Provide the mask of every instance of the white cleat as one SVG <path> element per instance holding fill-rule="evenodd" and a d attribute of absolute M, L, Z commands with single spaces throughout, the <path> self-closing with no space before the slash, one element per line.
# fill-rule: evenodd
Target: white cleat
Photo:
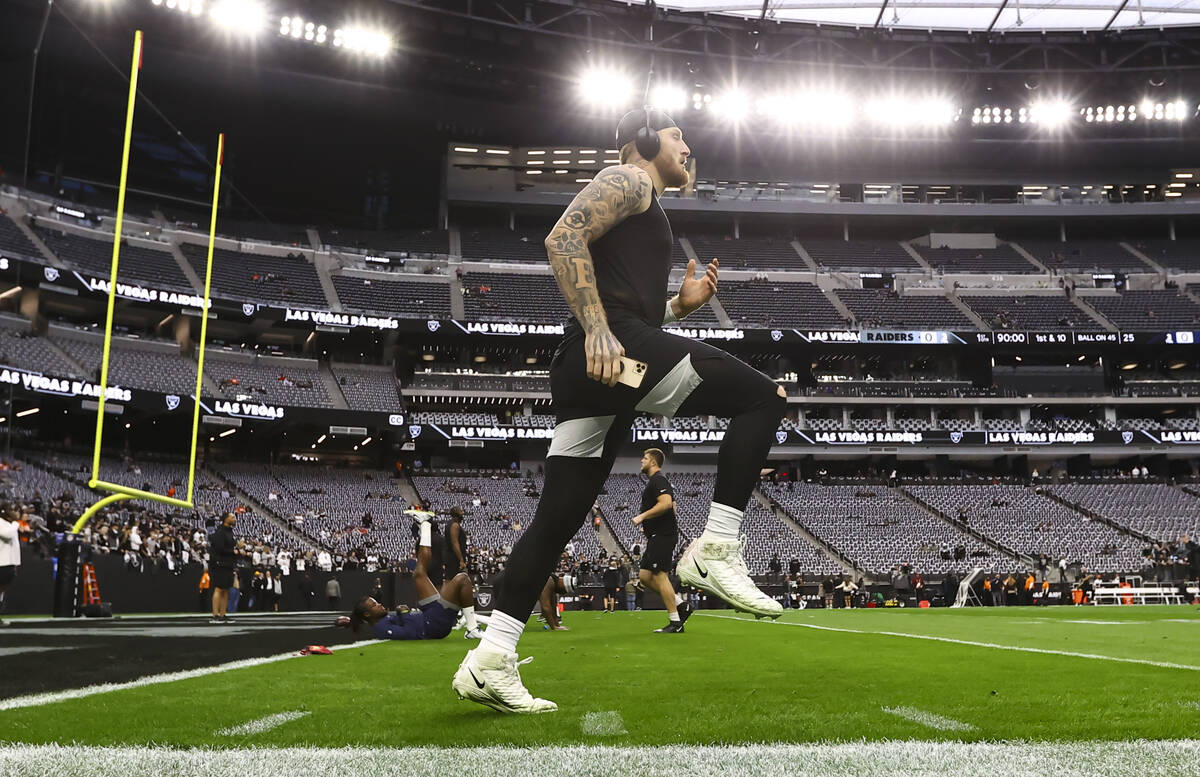
<path fill-rule="evenodd" d="M 752 614 L 759 618 L 763 617 L 778 618 L 783 612 L 782 605 L 759 590 L 750 577 L 743 556 L 743 543 L 739 541 L 702 541 L 698 538 L 690 544 L 681 557 L 676 568 L 677 574 L 683 585 L 698 588 L 719 597 L 736 610 Z"/>
<path fill-rule="evenodd" d="M 470 640 L 480 640 L 483 638 L 483 634 L 481 630 L 477 629 L 469 629 L 464 633 L 464 638 Z"/>
<path fill-rule="evenodd" d="M 504 713 L 532 714 L 557 711 L 557 704 L 548 700 L 533 697 L 524 686 L 519 673 L 519 665 L 527 663 L 533 658 L 518 661 L 517 653 L 484 653 L 478 648 L 469 652 L 461 663 L 452 681 L 452 687 L 460 699 L 470 700 Z"/>

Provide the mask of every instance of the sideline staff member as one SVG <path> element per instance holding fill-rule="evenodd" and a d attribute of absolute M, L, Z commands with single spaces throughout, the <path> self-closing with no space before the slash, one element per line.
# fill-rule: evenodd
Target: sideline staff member
<path fill-rule="evenodd" d="M 212 616 L 210 623 L 221 624 L 230 622 L 226 613 L 229 597 L 229 591 L 233 586 L 233 581 L 236 541 L 232 532 L 238 518 L 231 512 L 225 514 L 210 540 L 209 571 L 213 590 L 212 603 Z"/>
<path fill-rule="evenodd" d="M 19 514 L 15 511 L 0 512 L 0 613 L 4 612 L 5 596 L 5 589 L 14 580 L 21 561 L 21 550 L 19 536 L 19 525 L 18 520 Z M 4 622 L 0 620 L 0 626 Z"/>

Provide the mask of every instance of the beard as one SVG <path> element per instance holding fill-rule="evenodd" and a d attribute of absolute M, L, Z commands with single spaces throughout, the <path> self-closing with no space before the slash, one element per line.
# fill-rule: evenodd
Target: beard
<path fill-rule="evenodd" d="M 665 186 L 683 188 L 688 185 L 690 178 L 688 171 L 684 165 L 673 160 L 667 160 L 663 159 L 656 162 L 659 174 Z"/>

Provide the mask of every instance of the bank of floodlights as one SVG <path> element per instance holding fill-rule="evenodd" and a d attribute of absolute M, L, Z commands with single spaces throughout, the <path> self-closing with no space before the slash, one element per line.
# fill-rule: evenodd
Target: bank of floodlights
<path fill-rule="evenodd" d="M 854 116 L 854 104 L 849 96 L 835 91 L 774 92 L 755 101 L 755 110 L 762 120 L 783 128 L 839 129 L 849 124 Z"/>
<path fill-rule="evenodd" d="M 635 98 L 635 89 L 633 78 L 623 70 L 611 67 L 597 66 L 583 71 L 576 82 L 577 94 L 581 101 L 594 107 L 611 110 L 631 107 Z"/>
<path fill-rule="evenodd" d="M 247 37 L 254 37 L 266 29 L 268 14 L 266 6 L 262 3 L 251 0 L 219 0 L 211 5 L 209 16 L 214 25 L 230 34 Z"/>
<path fill-rule="evenodd" d="M 690 104 L 690 96 L 684 88 L 673 85 L 660 85 L 651 90 L 650 97 L 650 104 L 659 109 L 673 115 L 678 113 Z"/>
<path fill-rule="evenodd" d="M 960 111 L 951 101 L 935 98 L 914 99 L 912 98 L 890 97 L 871 100 L 866 104 L 864 112 L 866 120 L 877 125 L 902 129 L 947 126 L 957 120 Z"/>
<path fill-rule="evenodd" d="M 1152 122 L 1182 122 L 1188 118 L 1188 104 L 1181 100 L 1162 102 L 1146 100 L 1139 104 L 1117 105 L 1098 105 L 1081 108 L 1079 113 L 1086 123 L 1115 123 L 1139 121 Z"/>
<path fill-rule="evenodd" d="M 382 58 L 390 53 L 393 43 L 390 35 L 384 31 L 362 27 L 335 27 L 317 20 L 312 20 L 300 15 L 287 15 L 280 17 L 278 33 L 282 37 L 319 46 L 346 50 L 360 54 Z"/>
<path fill-rule="evenodd" d="M 195 16 L 200 16 L 204 13 L 205 7 L 204 0 L 151 0 L 152 6 Z"/>
<path fill-rule="evenodd" d="M 1037 125 L 1041 129 L 1051 130 L 1062 128 L 1070 122 L 1073 115 L 1073 106 L 1065 100 L 1047 100 L 1036 101 L 1029 106 L 1020 107 L 1017 112 L 1017 123 Z"/>

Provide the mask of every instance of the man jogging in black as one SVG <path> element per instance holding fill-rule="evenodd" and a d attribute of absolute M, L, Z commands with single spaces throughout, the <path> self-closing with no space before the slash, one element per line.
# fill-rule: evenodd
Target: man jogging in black
<path fill-rule="evenodd" d="M 687 548 L 677 568 L 681 581 L 721 597 L 737 609 L 776 618 L 783 608 L 756 588 L 746 570 L 738 535 L 743 513 L 786 407 L 786 395 L 773 381 L 721 350 L 662 331 L 661 326 L 686 316 L 709 301 L 717 290 L 718 262 L 712 262 L 700 279 L 690 261 L 678 294 L 666 302 L 673 234 L 657 196 L 667 187 L 686 186 L 688 148 L 677 125 L 663 113 L 651 110 L 630 112 L 619 123 L 616 136 L 622 164 L 604 169 L 579 193 L 545 240 L 550 264 L 573 315 L 551 365 L 551 388 L 557 423 L 545 466 L 545 484 L 534 519 L 516 544 L 496 589 L 494 613 L 481 645 L 464 659 L 451 685 L 459 696 L 508 712 L 534 713 L 557 710 L 555 702 L 532 697 L 519 677 L 516 647 L 531 609 L 565 545 L 587 516 L 638 411 L 667 416 L 711 414 L 732 418 L 719 452 L 717 481 L 705 531 Z"/>
<path fill-rule="evenodd" d="M 662 470 L 665 459 L 664 452 L 656 447 L 644 451 L 641 463 L 641 472 L 648 477 L 641 503 L 641 512 L 632 519 L 634 524 L 641 527 L 647 538 L 646 550 L 642 557 L 639 572 L 639 581 L 659 594 L 668 612 L 668 626 L 656 630 L 656 633 L 682 633 L 690 610 L 673 588 L 668 572 L 674 563 L 674 551 L 679 538 L 675 512 L 674 491 Z"/>

